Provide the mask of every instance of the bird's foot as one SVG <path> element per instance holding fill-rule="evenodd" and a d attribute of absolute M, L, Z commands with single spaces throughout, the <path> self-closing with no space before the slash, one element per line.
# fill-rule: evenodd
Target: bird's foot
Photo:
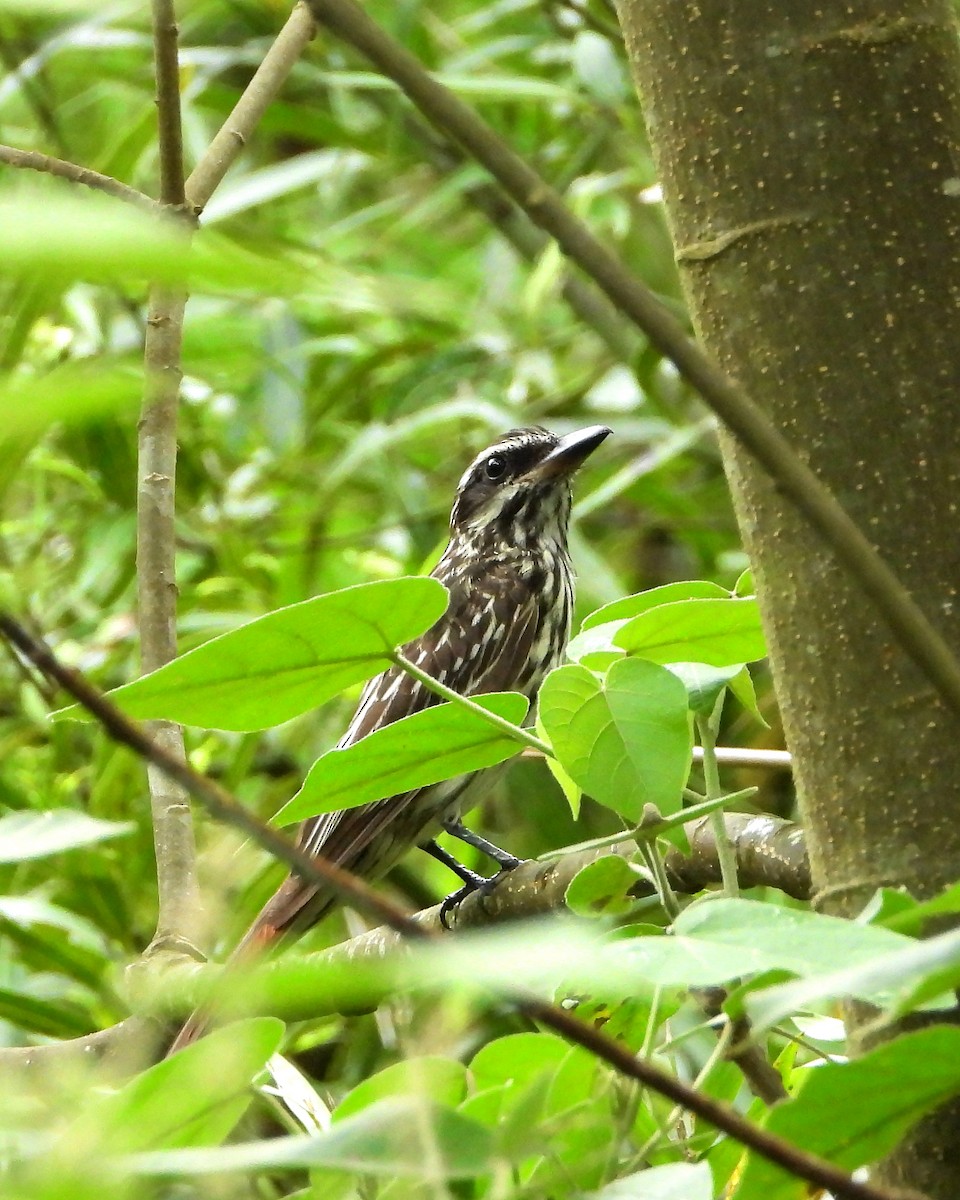
<path fill-rule="evenodd" d="M 440 907 L 439 918 L 441 926 L 450 932 L 449 918 L 467 896 L 478 891 L 489 894 L 504 875 L 522 864 L 525 860 L 520 859 L 467 830 L 457 821 L 444 822 L 444 827 L 448 832 L 480 850 L 497 863 L 499 870 L 492 876 L 486 877 L 467 868 L 432 840 L 422 844 L 421 848 L 446 866 L 462 880 L 462 886 L 443 900 Z"/>
<path fill-rule="evenodd" d="M 514 869 L 525 860 L 520 859 L 465 827 L 459 819 L 449 818 L 443 822 L 443 828 L 447 833 L 482 853 L 494 861 L 502 871 L 509 871 Z"/>
<path fill-rule="evenodd" d="M 440 907 L 439 918 L 441 926 L 448 931 L 452 931 L 449 919 L 463 901 L 476 891 L 488 896 L 497 887 L 504 877 L 526 861 L 514 858 L 510 865 L 503 865 L 497 873 L 488 878 L 471 872 L 472 877 L 469 881 L 465 878 L 462 886 L 445 898 Z"/>

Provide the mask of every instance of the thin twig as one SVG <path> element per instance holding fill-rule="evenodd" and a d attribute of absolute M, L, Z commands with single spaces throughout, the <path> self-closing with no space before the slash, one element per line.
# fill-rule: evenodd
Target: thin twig
<path fill-rule="evenodd" d="M 396 649 L 391 656 L 393 661 L 430 691 L 445 700 L 469 711 L 513 741 L 536 750 L 543 756 L 554 758 L 554 752 L 550 746 L 523 728 L 515 725 L 475 701 L 458 693 L 420 668 Z"/>
<path fill-rule="evenodd" d="M 180 210 L 185 202 L 179 71 L 178 28 L 173 0 L 152 0 L 153 36 L 160 167 L 160 199 L 162 204 Z"/>
<path fill-rule="evenodd" d="M 718 720 L 722 702 L 722 695 L 712 716 L 698 715 L 696 720 L 701 742 L 703 768 L 707 800 L 712 800 L 722 795 L 718 764 L 715 752 L 715 744 Z M 716 810 L 709 817 L 714 834 L 724 891 L 728 897 L 737 897 L 740 891 L 738 882 L 736 852 L 724 825 L 722 811 Z"/>
<path fill-rule="evenodd" d="M 66 179 L 102 192 L 113 197 L 135 205 L 155 214 L 160 210 L 157 202 L 145 194 L 109 176 L 68 161 L 34 151 L 27 151 L 0 144 L 0 162 L 21 169 L 28 169 Z"/>
<path fill-rule="evenodd" d="M 843 507 L 797 454 L 755 401 L 743 392 L 690 339 L 681 325 L 647 287 L 621 264 L 564 205 L 562 198 L 467 105 L 425 71 L 419 61 L 368 17 L 353 0 L 307 0 L 315 18 L 367 57 L 386 76 L 395 82 L 433 125 L 464 148 L 489 171 L 532 220 L 555 238 L 562 251 L 602 289 L 611 301 L 645 333 L 656 348 L 673 363 L 825 540 L 887 621 L 899 644 L 918 664 L 947 704 L 960 714 L 960 665 L 945 641 Z"/>
<path fill-rule="evenodd" d="M 274 100 L 298 60 L 316 32 L 316 25 L 310 12 L 303 3 L 298 2 L 235 106 L 186 181 L 185 190 L 187 203 L 196 216 L 200 214 L 231 165 L 238 157 L 269 104 Z"/>
<path fill-rule="evenodd" d="M 138 430 L 137 561 L 138 609 L 142 670 L 149 673 L 176 656 L 175 492 L 178 414 L 185 293 L 155 284 L 151 287 L 145 339 L 145 393 Z M 188 794 L 164 772 L 147 766 L 158 882 L 158 922 L 153 946 L 184 941 L 195 944 L 200 910 L 194 835 Z M 167 211 L 184 214 L 184 184 L 180 108 L 177 28 L 172 0 L 152 0 L 158 122 L 161 202 Z M 170 755 L 184 759 L 183 733 L 176 723 L 151 722 L 151 733 Z"/>
<path fill-rule="evenodd" d="M 333 888 L 345 900 L 384 921 L 401 934 L 414 938 L 436 937 L 355 876 L 320 856 L 310 857 L 297 846 L 252 815 L 217 784 L 193 771 L 184 761 L 161 747 L 76 671 L 64 666 L 44 643 L 37 641 L 9 615 L 0 611 L 0 632 L 42 671 L 57 682 L 96 717 L 111 736 L 163 770 L 206 807 L 213 816 L 244 832 L 263 848 L 292 867 L 304 880 Z M 745 1119 L 736 1110 L 703 1094 L 653 1064 L 636 1057 L 631 1050 L 553 1004 L 523 995 L 507 998 L 518 1010 L 603 1060 L 619 1072 L 670 1099 L 794 1175 L 831 1191 L 842 1200 L 903 1200 L 903 1194 L 858 1181 L 828 1161 L 811 1154 Z"/>

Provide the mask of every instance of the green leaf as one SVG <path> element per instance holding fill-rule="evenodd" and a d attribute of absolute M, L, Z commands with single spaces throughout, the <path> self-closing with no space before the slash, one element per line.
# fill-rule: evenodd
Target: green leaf
<path fill-rule="evenodd" d="M 211 640 L 144 677 L 112 691 L 109 696 L 125 712 L 137 718 L 164 718 L 190 725 L 240 731 L 254 730 L 282 723 L 329 700 L 345 688 L 379 673 L 389 665 L 392 650 L 428 630 L 444 612 L 448 593 L 438 581 L 424 576 L 362 584 L 307 600 L 273 612 Z M 81 716 L 75 705 L 61 715 Z"/>
<path fill-rule="evenodd" d="M 708 715 L 713 711 L 720 693 L 736 679 L 744 668 L 738 665 L 723 668 L 711 667 L 699 662 L 671 662 L 667 668 L 682 681 L 687 690 L 689 707 L 692 712 Z"/>
<path fill-rule="evenodd" d="M 103 359 L 61 365 L 38 378 L 12 381 L 0 388 L 0 410 L 4 414 L 0 438 L 34 437 L 42 433 L 54 422 L 64 422 L 73 425 L 96 419 L 108 413 L 138 405 L 142 399 L 143 383 L 142 371 L 133 366 Z"/>
<path fill-rule="evenodd" d="M 709 1163 L 703 1161 L 696 1163 L 669 1163 L 643 1170 L 610 1183 L 591 1196 L 589 1200 L 712 1200 L 714 1193 L 713 1180 Z"/>
<path fill-rule="evenodd" d="M 292 262 L 288 273 L 220 235 L 201 230 L 189 236 L 186 228 L 163 215 L 93 193 L 58 194 L 41 189 L 0 201 L 0 258 L 7 272 L 29 272 L 35 280 L 48 280 L 57 284 L 75 279 L 112 286 L 124 284 L 142 287 L 149 281 L 175 286 L 186 285 L 192 290 L 216 290 L 256 287 L 269 293 L 293 289 L 298 272 Z"/>
<path fill-rule="evenodd" d="M 628 621 L 650 609 L 683 600 L 707 598 L 728 599 L 730 594 L 726 589 L 710 581 L 692 580 L 671 583 L 619 599 L 596 610 L 583 620 L 580 629 L 585 630 L 613 621 Z"/>
<path fill-rule="evenodd" d="M 278 813 L 274 822 L 284 825 L 323 813 L 383 799 L 500 763 L 520 751 L 519 744 L 468 710 L 454 703 L 444 703 L 404 718 L 374 732 L 349 747 L 329 751 L 314 763 L 299 792 Z M 528 706 L 526 698 L 514 692 L 474 697 L 475 703 L 517 725 L 524 719 Z"/>
<path fill-rule="evenodd" d="M 802 1081 L 794 1100 L 770 1110 L 763 1125 L 771 1132 L 850 1171 L 875 1162 L 890 1152 L 918 1119 L 960 1092 L 960 1029 L 939 1026 L 903 1035 L 850 1063 L 828 1063 L 794 1071 L 794 1079 Z M 745 1170 L 734 1194 L 737 1200 L 800 1200 L 808 1194 L 807 1184 L 753 1153 L 747 1157 Z"/>
<path fill-rule="evenodd" d="M 618 855 L 605 855 L 582 868 L 566 888 L 565 903 L 578 916 L 592 916 L 627 913 L 636 902 L 629 894 L 638 881 L 638 871 L 625 859 Z"/>
<path fill-rule="evenodd" d="M 615 645 L 629 652 L 660 663 L 675 662 L 699 662 L 718 667 L 741 664 L 765 657 L 766 648 L 755 598 L 728 599 L 694 599 L 665 604 L 642 613 L 615 632 L 612 639 Z"/>
<path fill-rule="evenodd" d="M 679 808 L 682 788 L 689 772 L 692 743 L 685 687 L 670 671 L 638 659 L 624 660 L 613 664 L 603 682 L 581 665 L 565 666 L 551 673 L 540 693 L 540 717 L 562 766 L 585 792 L 635 824 L 639 821 L 645 803 L 652 803 L 666 814 Z"/>
<path fill-rule="evenodd" d="M 750 713 L 764 728 L 770 728 L 769 724 L 759 709 L 756 693 L 751 675 L 748 667 L 745 664 L 729 683 L 730 690 L 746 711 Z"/>
<path fill-rule="evenodd" d="M 152 1152 L 132 1156 L 121 1164 L 138 1176 L 204 1175 L 213 1173 L 320 1168 L 355 1171 L 373 1175 L 458 1179 L 488 1174 L 493 1165 L 493 1140 L 487 1129 L 455 1112 L 425 1102 L 393 1099 L 379 1102 L 357 1114 L 333 1125 L 329 1131 L 314 1135 L 277 1138 L 210 1149 L 188 1149 Z"/>
<path fill-rule="evenodd" d="M 134 823 L 105 821 L 72 809 L 63 808 L 39 812 L 27 811 L 7 814 L 0 819 L 0 862 L 9 863 L 39 858 L 127 834 L 134 829 Z"/>
<path fill-rule="evenodd" d="M 960 931 L 953 931 L 918 942 L 905 938 L 900 943 L 903 948 L 881 953 L 856 964 L 752 993 L 745 998 L 743 1007 L 759 1030 L 769 1028 L 791 1013 L 826 999 L 854 995 L 886 1007 L 895 1017 L 927 1003 L 939 1002 L 939 998 L 960 985 Z M 855 926 L 885 933 L 892 932 L 875 926 Z"/>
<path fill-rule="evenodd" d="M 284 1031 L 281 1021 L 265 1017 L 238 1022 L 214 1032 L 131 1079 L 116 1092 L 91 1095 L 90 1104 L 66 1134 L 66 1140 L 108 1153 L 215 1144 L 227 1136 L 251 1101 L 250 1084 L 278 1048 Z"/>
<path fill-rule="evenodd" d="M 438 1056 L 421 1056 L 408 1058 L 387 1067 L 359 1083 L 339 1103 L 333 1114 L 333 1122 L 340 1122 L 370 1107 L 377 1102 L 394 1096 L 419 1097 L 450 1107 L 458 1105 L 467 1094 L 467 1068 L 457 1060 Z"/>
<path fill-rule="evenodd" d="M 874 961 L 880 955 L 910 947 L 911 940 L 876 926 L 865 925 L 809 911 L 743 899 L 712 899 L 691 905 L 680 914 L 673 927 L 676 934 L 709 941 L 714 944 L 750 950 L 764 956 L 769 967 L 777 967 L 808 975 Z"/>
<path fill-rule="evenodd" d="M 545 757 L 544 761 L 550 773 L 560 788 L 569 805 L 574 820 L 578 819 L 581 807 L 582 795 L 582 790 L 573 780 L 556 757 Z M 549 742 L 549 738 L 544 728 L 538 712 L 535 724 L 535 730 L 538 737 L 545 742 Z"/>

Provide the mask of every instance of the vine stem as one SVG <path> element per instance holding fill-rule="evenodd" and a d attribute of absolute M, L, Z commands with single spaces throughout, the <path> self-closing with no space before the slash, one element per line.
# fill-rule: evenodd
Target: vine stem
<path fill-rule="evenodd" d="M 537 750 L 546 757 L 555 758 L 555 754 L 551 746 L 526 730 L 487 710 L 470 698 L 461 695 L 424 671 L 396 649 L 391 656 L 393 662 L 421 683 L 434 694 L 475 714 L 491 726 L 521 745 L 529 746 Z"/>
<path fill-rule="evenodd" d="M 723 698 L 722 694 L 711 717 L 697 715 L 697 724 L 703 752 L 703 769 L 708 802 L 723 796 L 719 774 L 719 767 L 716 755 L 716 744 L 717 726 Z M 718 808 L 710 812 L 710 821 L 714 833 L 724 892 L 729 897 L 739 897 L 740 891 L 737 870 L 736 853 L 723 820 L 722 811 Z"/>

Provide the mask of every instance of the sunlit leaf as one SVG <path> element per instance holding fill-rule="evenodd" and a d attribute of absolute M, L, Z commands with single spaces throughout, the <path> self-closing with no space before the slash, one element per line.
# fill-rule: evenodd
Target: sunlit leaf
<path fill-rule="evenodd" d="M 447 591 L 435 580 L 423 576 L 358 585 L 280 609 L 215 638 L 144 677 L 112 691 L 109 696 L 129 715 L 140 718 L 166 718 L 186 724 L 232 730 L 252 730 L 276 725 L 325 702 L 350 685 L 373 676 L 389 665 L 391 650 L 423 633 L 444 613 Z M 76 718 L 83 714 L 74 706 L 65 713 Z"/>
<path fill-rule="evenodd" d="M 38 277 L 64 282 L 74 279 L 109 285 L 127 284 L 142 288 L 148 282 L 188 287 L 192 290 L 257 289 L 272 292 L 291 288 L 297 270 L 278 272 L 274 266 L 241 246 L 211 232 L 199 231 L 188 237 L 188 230 L 166 216 L 92 192 L 79 191 L 69 195 L 44 193 L 0 199 L 0 258 L 7 272 L 29 272 Z"/>
<path fill-rule="evenodd" d="M 98 359 L 95 363 L 66 363 L 37 378 L 6 383 L 0 387 L 0 410 L 4 413 L 0 428 L 0 439 L 37 436 L 54 423 L 79 424 L 125 408 L 131 408 L 142 400 L 142 373 L 131 365 Z"/>
<path fill-rule="evenodd" d="M 754 661 L 765 656 L 766 648 L 757 605 L 755 598 L 693 599 L 665 604 L 642 613 L 616 631 L 612 638 L 614 644 L 624 650 L 659 663 L 682 662 L 701 662 L 718 668 Z"/>
<path fill-rule="evenodd" d="M 771 1110 L 763 1124 L 771 1132 L 850 1171 L 877 1161 L 891 1151 L 920 1117 L 960 1093 L 960 1029 L 939 1026 L 902 1035 L 849 1063 L 827 1063 L 793 1072 L 800 1087 L 792 1100 Z M 750 1154 L 734 1196 L 736 1200 L 800 1200 L 809 1194 L 808 1184 L 756 1154 Z"/>
<path fill-rule="evenodd" d="M 637 823 L 647 802 L 668 814 L 680 806 L 681 790 L 690 768 L 691 739 L 686 690 L 680 680 L 666 669 L 638 659 L 626 659 L 614 664 L 603 681 L 580 665 L 563 667 L 551 674 L 540 693 L 539 715 L 561 764 L 583 791 L 629 820 Z"/>
<path fill-rule="evenodd" d="M 480 716 L 454 703 L 444 703 L 404 718 L 370 734 L 347 748 L 330 750 L 313 765 L 300 790 L 274 818 L 277 824 L 287 824 L 326 812 L 347 808 L 378 800 L 500 763 L 521 750 L 518 742 L 483 720 Z M 475 697 L 478 705 L 517 725 L 525 719 L 528 701 L 516 692 Z"/>
<path fill-rule="evenodd" d="M 130 1157 L 123 1164 L 133 1173 L 140 1176 L 201 1175 L 215 1173 L 324 1168 L 357 1171 L 373 1175 L 421 1177 L 428 1161 L 430 1173 L 438 1178 L 458 1179 L 483 1175 L 491 1169 L 493 1150 L 492 1136 L 479 1124 L 447 1109 L 423 1101 L 392 1099 L 382 1101 L 316 1135 L 276 1138 L 209 1149 L 186 1149 L 145 1153 Z"/>
<path fill-rule="evenodd" d="M 91 1097 L 91 1103 L 65 1135 L 69 1139 L 80 1137 L 90 1146 L 97 1145 L 112 1153 L 217 1144 L 229 1133 L 252 1099 L 250 1084 L 279 1047 L 284 1026 L 274 1018 L 254 1018 L 218 1030 L 135 1076 L 117 1091 Z"/>

